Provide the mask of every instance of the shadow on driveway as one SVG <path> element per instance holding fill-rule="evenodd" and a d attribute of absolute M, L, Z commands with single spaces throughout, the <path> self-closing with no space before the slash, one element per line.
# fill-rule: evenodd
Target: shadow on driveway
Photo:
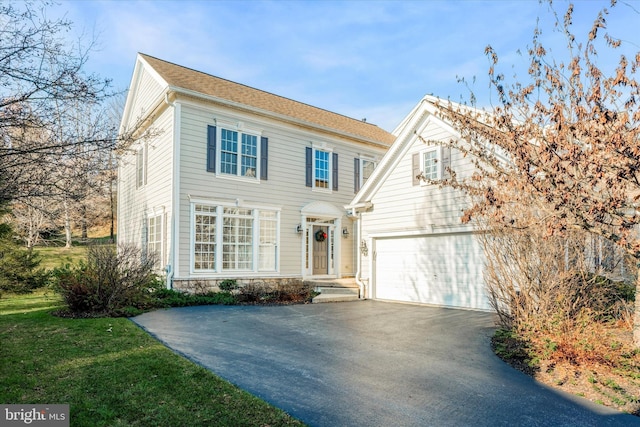
<path fill-rule="evenodd" d="M 490 347 L 490 338 L 494 331 L 493 314 L 479 312 L 369 301 L 347 303 L 280 306 L 205 306 L 163 310 L 144 314 L 132 320 L 172 349 L 243 389 L 282 409 L 311 426 L 594 426 L 640 425 L 640 419 L 546 387 L 510 367 L 494 355 Z"/>

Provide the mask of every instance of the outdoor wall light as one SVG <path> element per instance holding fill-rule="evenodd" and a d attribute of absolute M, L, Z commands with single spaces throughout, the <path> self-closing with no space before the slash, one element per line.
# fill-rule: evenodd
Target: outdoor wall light
<path fill-rule="evenodd" d="M 367 245 L 366 240 L 362 239 L 364 240 L 361 241 L 360 250 L 362 254 L 362 255 L 366 257 L 368 254 L 368 249 Z"/>
<path fill-rule="evenodd" d="M 343 227 L 342 232 L 342 236 L 346 238 L 349 236 L 349 232 L 347 227 Z"/>
<path fill-rule="evenodd" d="M 295 228 L 296 233 L 300 234 L 302 231 L 302 226 L 303 225 L 299 224 L 296 226 L 296 230 Z"/>

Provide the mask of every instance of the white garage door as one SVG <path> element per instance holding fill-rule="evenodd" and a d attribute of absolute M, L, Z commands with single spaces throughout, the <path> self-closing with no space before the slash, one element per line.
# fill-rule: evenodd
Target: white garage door
<path fill-rule="evenodd" d="M 395 238 L 380 238 L 375 240 L 375 256 L 373 288 L 373 297 L 379 299 L 432 304 L 445 306 L 489 310 L 490 308 L 484 287 L 482 272 L 484 263 L 483 251 L 477 239 L 471 233 Z"/>

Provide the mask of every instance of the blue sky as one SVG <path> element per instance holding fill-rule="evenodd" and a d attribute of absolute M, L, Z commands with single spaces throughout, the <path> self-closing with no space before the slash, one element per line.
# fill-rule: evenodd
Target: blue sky
<path fill-rule="evenodd" d="M 61 2 L 49 8 L 49 16 L 65 16 L 75 24 L 71 39 L 96 37 L 97 43 L 88 63 L 88 70 L 113 79 L 114 88 L 126 89 L 129 85 L 137 51 L 188 67 L 359 119 L 365 118 L 390 132 L 424 95 L 431 94 L 457 101 L 468 100 L 468 91 L 456 78 L 463 77 L 472 84 L 480 105 L 490 104 L 487 75 L 488 63 L 483 51 L 488 44 L 495 48 L 508 76 L 526 71 L 526 58 L 519 54 L 530 45 L 537 17 L 549 24 L 548 5 L 533 0 L 517 1 L 256 1 L 102 1 L 77 0 Z M 640 1 L 619 2 L 607 20 L 609 33 L 630 42 L 631 51 L 640 51 Z M 586 35 L 598 10 L 610 3 L 606 1 L 576 1 L 574 25 L 578 36 Z M 549 25 L 544 25 L 543 37 L 558 57 L 565 51 L 562 39 Z M 611 67 L 620 56 L 616 54 L 599 56 L 602 63 Z M 569 2 L 558 0 L 553 5 L 563 15 Z"/>

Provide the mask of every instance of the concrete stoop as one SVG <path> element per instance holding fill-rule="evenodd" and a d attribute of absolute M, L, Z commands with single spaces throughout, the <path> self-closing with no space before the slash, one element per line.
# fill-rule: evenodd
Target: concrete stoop
<path fill-rule="evenodd" d="M 313 280 L 305 281 L 305 283 L 312 285 L 315 291 L 321 293 L 312 299 L 312 303 L 342 302 L 359 300 L 359 288 L 353 279 L 335 279 L 331 280 Z"/>

